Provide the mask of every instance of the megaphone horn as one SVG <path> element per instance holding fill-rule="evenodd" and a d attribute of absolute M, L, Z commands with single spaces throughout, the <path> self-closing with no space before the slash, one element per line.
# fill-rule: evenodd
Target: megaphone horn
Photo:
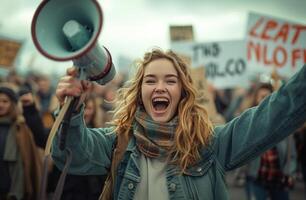
<path fill-rule="evenodd" d="M 32 39 L 36 47 L 41 54 L 50 59 L 57 61 L 65 61 L 72 60 L 74 65 L 80 68 L 82 73 L 81 77 L 90 80 L 95 81 L 101 84 L 104 84 L 112 80 L 116 72 L 112 62 L 111 54 L 109 52 L 105 47 L 101 48 L 97 43 L 97 40 L 102 28 L 103 16 L 101 7 L 96 0 L 44 0 L 38 7 L 33 17 L 31 28 Z"/>

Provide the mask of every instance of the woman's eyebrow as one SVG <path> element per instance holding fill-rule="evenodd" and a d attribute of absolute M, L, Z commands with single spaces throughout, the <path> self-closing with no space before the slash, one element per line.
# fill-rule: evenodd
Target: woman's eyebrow
<path fill-rule="evenodd" d="M 166 74 L 165 76 L 166 78 L 173 77 L 178 78 L 178 76 L 174 74 Z M 151 78 L 152 77 L 153 78 L 157 76 L 153 74 L 148 74 L 143 77 L 145 78 Z"/>
<path fill-rule="evenodd" d="M 152 74 L 148 74 L 143 77 L 145 78 L 152 78 L 156 77 L 156 75 Z"/>
<path fill-rule="evenodd" d="M 167 78 L 172 77 L 178 78 L 178 76 L 174 74 L 167 74 L 166 76 Z"/>

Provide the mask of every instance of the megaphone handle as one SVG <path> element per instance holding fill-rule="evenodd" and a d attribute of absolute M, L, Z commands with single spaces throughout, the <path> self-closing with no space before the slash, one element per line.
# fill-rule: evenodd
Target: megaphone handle
<path fill-rule="evenodd" d="M 76 107 L 78 103 L 79 99 L 79 98 L 74 97 L 71 102 L 65 114 L 60 126 L 59 131 L 60 136 L 59 147 L 61 151 L 62 149 L 62 152 L 65 148 L 67 133 L 68 129 L 70 125 L 70 121 L 72 114 Z"/>

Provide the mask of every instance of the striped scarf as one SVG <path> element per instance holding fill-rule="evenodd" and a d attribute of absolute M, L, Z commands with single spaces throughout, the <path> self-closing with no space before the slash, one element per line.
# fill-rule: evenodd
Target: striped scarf
<path fill-rule="evenodd" d="M 178 123 L 178 117 L 174 117 L 171 121 L 164 123 L 156 122 L 144 111 L 140 109 L 137 109 L 133 126 L 133 132 L 136 139 L 136 144 L 139 150 L 146 156 L 152 158 L 164 158 L 167 156 L 170 149 L 173 144 L 175 131 Z"/>

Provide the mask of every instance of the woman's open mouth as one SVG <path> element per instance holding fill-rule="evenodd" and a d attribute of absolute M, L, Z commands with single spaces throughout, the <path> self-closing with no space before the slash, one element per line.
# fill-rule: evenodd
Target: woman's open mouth
<path fill-rule="evenodd" d="M 152 104 L 155 112 L 162 113 L 160 112 L 165 112 L 167 109 L 170 103 L 168 99 L 163 97 L 159 97 L 157 98 L 153 98 L 152 100 Z"/>

